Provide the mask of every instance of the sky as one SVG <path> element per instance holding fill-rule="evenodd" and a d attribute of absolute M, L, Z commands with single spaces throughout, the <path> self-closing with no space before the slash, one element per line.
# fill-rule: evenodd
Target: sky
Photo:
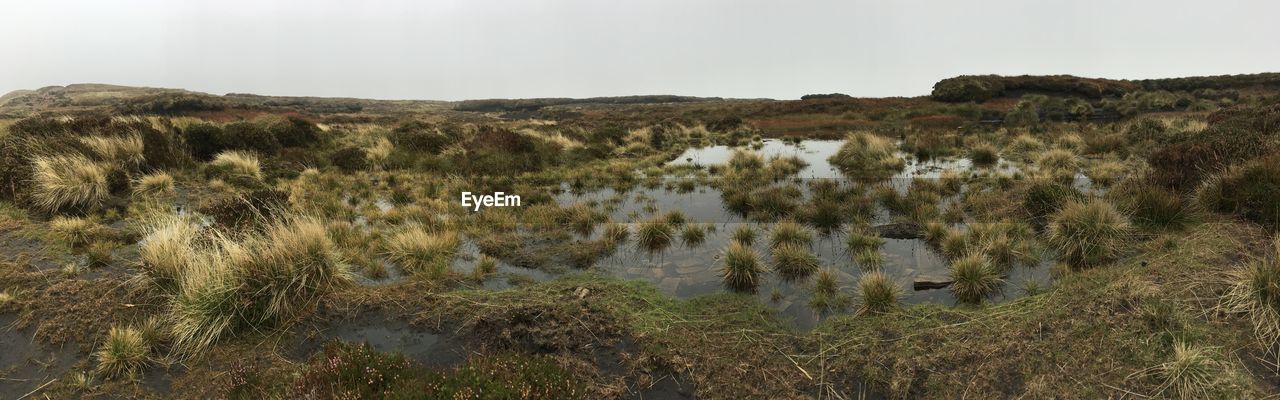
<path fill-rule="evenodd" d="M 861 97 L 927 95 L 936 80 L 963 74 L 1057 74 L 1132 79 L 1280 71 L 1280 1 L 1216 1 L 858 0 L 807 1 L 709 0 L 380 0 L 346 1 L 0 0 L 0 92 L 74 83 L 98 83 L 187 89 L 216 94 L 232 92 L 270 95 L 452 100 L 488 98 L 579 97 L 649 94 L 788 99 L 811 93 L 839 92 Z"/>

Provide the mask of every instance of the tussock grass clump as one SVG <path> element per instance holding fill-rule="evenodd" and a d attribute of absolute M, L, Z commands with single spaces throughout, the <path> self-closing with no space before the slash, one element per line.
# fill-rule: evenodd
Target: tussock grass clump
<path fill-rule="evenodd" d="M 93 375 L 86 371 L 78 371 L 69 375 L 67 384 L 76 390 L 85 391 L 91 390 L 95 384 Z"/>
<path fill-rule="evenodd" d="M 81 137 L 80 141 L 98 160 L 127 168 L 136 168 L 144 162 L 144 144 L 142 138 L 136 135 L 114 137 L 94 136 Z"/>
<path fill-rule="evenodd" d="M 818 257 L 806 247 L 799 246 L 794 244 L 786 244 L 773 248 L 771 261 L 773 270 L 777 272 L 784 280 L 792 281 L 806 278 L 819 269 L 820 263 Z"/>
<path fill-rule="evenodd" d="M 636 240 L 639 247 L 651 252 L 664 250 L 670 245 L 673 239 L 673 228 L 665 219 L 659 218 L 655 218 L 639 223 L 636 234 Z"/>
<path fill-rule="evenodd" d="M 615 244 L 624 242 L 630 237 L 630 231 L 627 225 L 614 222 L 609 222 L 604 227 L 603 238 Z"/>
<path fill-rule="evenodd" d="M 1041 170 L 1054 171 L 1067 171 L 1074 172 L 1079 166 L 1079 162 L 1075 154 L 1070 151 L 1061 149 L 1053 149 L 1045 152 L 1040 155 L 1036 161 L 1036 163 Z"/>
<path fill-rule="evenodd" d="M 1246 315 L 1253 326 L 1255 336 L 1267 352 L 1280 359 L 1280 236 L 1276 236 L 1274 243 L 1274 253 L 1255 260 L 1244 268 L 1233 271 L 1229 276 L 1230 289 L 1224 294 L 1219 308 L 1228 312 Z"/>
<path fill-rule="evenodd" d="M 841 295 L 838 281 L 834 271 L 828 268 L 824 268 L 817 272 L 814 281 L 813 291 L 809 303 L 809 307 L 819 310 L 842 309 L 848 306 L 849 297 Z"/>
<path fill-rule="evenodd" d="M 260 162 L 257 156 L 252 153 L 240 151 L 225 151 L 216 155 L 209 165 L 214 175 L 228 178 L 247 179 L 258 181 L 262 179 L 262 175 Z"/>
<path fill-rule="evenodd" d="M 373 145 L 365 150 L 367 162 L 379 168 L 385 168 L 390 157 L 395 147 L 393 143 L 386 138 L 380 138 Z"/>
<path fill-rule="evenodd" d="M 99 226 L 95 223 L 85 218 L 60 216 L 54 218 L 49 221 L 49 228 L 63 240 L 72 246 L 82 246 L 89 243 L 96 235 L 99 231 Z"/>
<path fill-rule="evenodd" d="M 1280 186 L 1280 155 L 1276 155 L 1231 167 L 1219 174 L 1207 179 L 1195 194 L 1195 199 L 1204 209 L 1212 211 L 1237 214 L 1249 220 L 1274 228 L 1280 227 Z"/>
<path fill-rule="evenodd" d="M 142 176 L 135 180 L 133 184 L 133 192 L 135 196 L 153 196 L 170 195 L 174 193 L 175 189 L 175 180 L 170 174 L 163 172 L 158 172 Z"/>
<path fill-rule="evenodd" d="M 81 155 L 67 155 L 41 156 L 33 159 L 33 174 L 31 178 L 34 185 L 32 193 L 32 203 L 42 210 L 53 212 L 67 208 L 92 209 L 102 204 L 110 195 L 107 168 Z"/>
<path fill-rule="evenodd" d="M 148 223 L 146 233 L 139 246 L 140 265 L 146 278 L 154 285 L 167 293 L 176 293 L 181 279 L 190 263 L 198 262 L 199 252 L 203 250 L 196 247 L 196 241 L 201 235 L 200 229 L 186 218 L 170 215 L 156 218 Z"/>
<path fill-rule="evenodd" d="M 879 270 L 883 264 L 883 254 L 877 249 L 864 249 L 853 254 L 853 260 L 862 270 L 867 271 Z"/>
<path fill-rule="evenodd" d="M 755 229 L 751 226 L 746 224 L 739 224 L 732 233 L 732 239 L 736 242 L 741 243 L 748 246 L 754 243 L 757 233 Z"/>
<path fill-rule="evenodd" d="M 594 209 L 592 206 L 585 203 L 579 203 L 564 209 L 556 217 L 556 222 L 566 224 L 570 227 L 577 233 L 584 236 L 590 235 L 595 229 L 596 225 L 607 220 L 608 216 Z"/>
<path fill-rule="evenodd" d="M 726 287 L 734 291 L 749 292 L 755 291 L 760 283 L 761 275 L 764 271 L 760 261 L 760 256 L 754 249 L 737 242 L 731 242 L 722 254 L 723 264 L 720 273 Z"/>
<path fill-rule="evenodd" d="M 1045 148 L 1045 144 L 1041 141 L 1031 136 L 1023 134 L 1016 137 L 1006 148 L 1006 152 L 1019 156 L 1025 160 L 1030 159 L 1030 157 Z"/>
<path fill-rule="evenodd" d="M 857 295 L 860 305 L 858 314 L 881 314 L 889 312 L 896 308 L 902 295 L 902 289 L 885 273 L 877 271 L 863 273 L 858 281 Z"/>
<path fill-rule="evenodd" d="M 1020 253 L 1021 249 L 1017 248 L 1014 240 L 1006 235 L 1001 234 L 984 237 L 973 245 L 985 256 L 1001 271 L 1007 271 L 1014 263 L 1020 259 Z"/>
<path fill-rule="evenodd" d="M 965 231 L 956 228 L 952 228 L 947 230 L 939 242 L 938 247 L 941 254 L 949 259 L 953 259 L 958 258 L 964 255 L 969 251 L 971 239 Z"/>
<path fill-rule="evenodd" d="M 1066 203 L 1083 198 L 1082 194 L 1071 186 L 1050 180 L 1037 178 L 1028 182 L 1022 193 L 1022 206 L 1030 218 L 1033 225 L 1042 226 L 1046 223 L 1049 217 L 1056 212 Z"/>
<path fill-rule="evenodd" d="M 667 212 L 664 216 L 666 223 L 674 227 L 677 227 L 683 225 L 687 222 L 687 216 L 682 212 L 678 210 L 672 210 Z"/>
<path fill-rule="evenodd" d="M 846 243 L 850 254 L 857 254 L 869 250 L 873 250 L 878 251 L 885 241 L 876 233 L 864 227 L 850 228 L 846 238 Z"/>
<path fill-rule="evenodd" d="M 1109 187 L 1126 174 L 1126 166 L 1123 162 L 1112 160 L 1104 160 L 1096 163 L 1087 168 L 1085 172 L 1087 177 L 1095 184 L 1105 187 Z"/>
<path fill-rule="evenodd" d="M 969 158 L 974 166 L 990 166 L 996 164 L 999 159 L 999 149 L 992 145 L 988 144 L 980 144 L 972 148 L 969 153 Z"/>
<path fill-rule="evenodd" d="M 238 298 L 241 290 L 235 271 L 251 261 L 249 253 L 237 244 L 225 239 L 217 239 L 221 246 L 208 248 L 195 254 L 189 267 L 184 270 L 177 285 L 177 292 L 170 302 L 170 315 L 175 350 L 183 354 L 196 355 L 223 337 L 232 333 L 239 327 L 249 325 L 239 316 L 249 305 Z"/>
<path fill-rule="evenodd" d="M 1096 266 L 1116 259 L 1124 247 L 1132 238 L 1132 231 L 1129 219 L 1118 211 L 1110 204 L 1099 199 L 1083 201 L 1072 201 L 1051 217 L 1046 231 L 1048 244 L 1054 249 L 1062 260 L 1076 267 L 1087 267 Z"/>
<path fill-rule="evenodd" d="M 684 225 L 681 234 L 681 240 L 686 247 L 695 247 L 705 242 L 707 233 L 709 229 L 706 225 L 694 223 Z"/>
<path fill-rule="evenodd" d="M 1000 290 L 1003 280 L 997 270 L 985 257 L 975 254 L 971 254 L 952 261 L 949 270 L 949 276 L 953 282 L 950 287 L 952 293 L 961 303 L 978 304 L 992 294 Z"/>
<path fill-rule="evenodd" d="M 764 157 L 755 152 L 740 150 L 735 150 L 728 163 L 731 170 L 738 171 L 755 171 L 763 169 L 766 166 Z"/>
<path fill-rule="evenodd" d="M 427 231 L 420 226 L 411 226 L 387 239 L 385 253 L 388 260 L 394 262 L 407 272 L 414 274 L 424 274 L 429 277 L 439 277 L 448 271 L 457 253 L 460 241 L 456 233 L 450 232 L 435 233 Z"/>
<path fill-rule="evenodd" d="M 790 216 L 795 213 L 800 204 L 802 193 L 799 188 L 793 185 L 783 185 L 761 188 L 751 191 L 746 197 L 746 210 L 752 219 L 760 221 L 771 221 Z"/>
<path fill-rule="evenodd" d="M 1213 352 L 1211 348 L 1196 346 L 1183 342 L 1176 342 L 1173 347 L 1173 353 L 1170 360 L 1157 366 L 1156 371 L 1159 377 L 1164 378 L 1159 395 L 1167 391 L 1171 392 L 1173 398 L 1184 399 L 1192 399 L 1215 398 L 1213 394 L 1219 382 L 1223 381 L 1225 369 L 1223 365 L 1213 357 Z"/>
<path fill-rule="evenodd" d="M 1141 226 L 1147 227 L 1164 228 L 1177 227 L 1187 223 L 1191 216 L 1182 198 L 1177 192 L 1158 185 L 1144 182 L 1127 182 L 1118 186 L 1108 193 L 1108 197 L 1114 199 L 1118 209 L 1131 216 L 1132 222 Z"/>
<path fill-rule="evenodd" d="M 105 341 L 95 353 L 94 358 L 98 361 L 97 372 L 105 377 L 110 378 L 130 375 L 139 372 L 147 363 L 150 350 L 149 345 L 135 328 L 118 326 L 111 328 Z"/>
<path fill-rule="evenodd" d="M 844 143 L 837 152 L 828 161 L 839 168 L 845 173 L 851 175 L 855 178 L 871 178 L 878 179 L 890 175 L 904 167 L 904 162 L 895 156 L 896 147 L 891 140 L 865 132 L 857 132 L 849 135 Z"/>
<path fill-rule="evenodd" d="M 474 272 L 477 278 L 482 278 L 491 275 L 497 272 L 498 266 L 496 259 L 487 255 L 480 255 L 475 263 L 475 268 Z"/>
<path fill-rule="evenodd" d="M 799 246 L 808 247 L 813 237 L 813 232 L 808 228 L 798 223 L 791 221 L 782 221 L 775 224 L 770 233 L 770 248 L 776 248 L 788 244 Z"/>
<path fill-rule="evenodd" d="M 254 297 L 261 299 L 267 316 L 297 314 L 295 308 L 307 304 L 316 294 L 327 292 L 330 288 L 343 285 L 352 278 L 336 246 L 328 236 L 325 226 L 317 220 L 306 218 L 296 218 L 292 220 L 272 223 L 266 230 L 264 236 L 250 243 L 250 248 L 254 250 L 254 268 L 245 268 L 240 273 L 240 277 L 248 287 L 261 287 Z M 448 245 L 448 236 L 443 246 Z M 453 244 L 456 248 L 456 236 Z"/>
<path fill-rule="evenodd" d="M 86 262 L 89 267 L 101 267 L 109 265 L 113 258 L 114 250 L 121 245 L 113 241 L 96 241 L 89 244 L 85 250 Z"/>
<path fill-rule="evenodd" d="M 350 283 L 352 276 L 322 223 L 309 218 L 291 217 L 272 221 L 261 233 L 232 238 L 213 231 L 198 240 L 185 252 L 190 255 L 178 278 L 177 291 L 170 300 L 170 313 L 173 347 L 179 354 L 194 355 L 226 336 L 248 330 L 256 330 L 291 321 L 315 303 L 320 296 Z"/>
<path fill-rule="evenodd" d="M 948 226 L 943 223 L 935 221 L 924 223 L 922 233 L 922 238 L 928 243 L 935 246 L 938 246 L 942 240 L 947 234 L 949 230 Z"/>

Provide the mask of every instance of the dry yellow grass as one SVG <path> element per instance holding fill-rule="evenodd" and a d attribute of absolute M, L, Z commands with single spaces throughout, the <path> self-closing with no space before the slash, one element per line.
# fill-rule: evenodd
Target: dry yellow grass
<path fill-rule="evenodd" d="M 34 169 L 32 178 L 34 185 L 32 200 L 37 207 L 50 212 L 66 208 L 93 208 L 101 204 L 109 195 L 109 188 L 107 180 L 107 170 L 101 165 L 81 155 L 68 155 L 40 156 L 35 158 L 33 162 Z"/>
<path fill-rule="evenodd" d="M 251 153 L 239 151 L 225 151 L 216 155 L 214 159 L 210 162 L 210 166 L 233 177 L 250 178 L 256 180 L 261 180 L 262 176 L 260 162 L 257 156 Z"/>
<path fill-rule="evenodd" d="M 166 195 L 173 194 L 175 189 L 175 179 L 167 173 L 163 172 L 157 172 L 152 174 L 144 175 L 133 182 L 133 193 L 137 196 L 147 196 Z"/>
<path fill-rule="evenodd" d="M 415 274 L 425 274 L 432 277 L 441 275 L 448 271 L 457 252 L 459 241 L 457 234 L 452 232 L 436 233 L 428 232 L 419 226 L 413 226 L 389 238 L 386 243 L 386 255 L 389 260 L 395 263 L 408 272 Z"/>
<path fill-rule="evenodd" d="M 147 223 L 147 234 L 141 242 L 138 250 L 144 275 L 154 284 L 167 292 L 175 292 L 181 279 L 191 263 L 199 261 L 195 243 L 201 230 L 187 218 L 173 215 L 157 216 Z"/>
<path fill-rule="evenodd" d="M 379 138 L 373 145 L 365 150 L 367 160 L 371 163 L 381 168 L 384 167 L 394 148 L 394 145 L 387 138 Z"/>
<path fill-rule="evenodd" d="M 130 168 L 140 166 L 144 160 L 144 145 L 140 136 L 135 135 L 109 137 L 105 136 L 91 136 L 81 137 L 80 141 L 101 161 L 109 163 L 114 166 Z"/>
<path fill-rule="evenodd" d="M 49 228 L 65 241 L 74 246 L 84 245 L 88 243 L 96 232 L 97 228 L 96 224 L 84 218 L 76 217 L 60 217 L 52 218 L 49 223 Z"/>

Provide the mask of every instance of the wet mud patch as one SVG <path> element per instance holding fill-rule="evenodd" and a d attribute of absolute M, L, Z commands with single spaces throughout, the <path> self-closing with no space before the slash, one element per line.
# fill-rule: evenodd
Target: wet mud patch
<path fill-rule="evenodd" d="M 38 271 L 56 270 L 71 260 L 67 257 L 57 256 L 48 251 L 46 244 L 39 240 L 26 237 L 15 231 L 0 233 L 0 262 L 10 262 L 30 266 Z"/>
<path fill-rule="evenodd" d="M 323 351 L 325 344 L 335 341 L 369 345 L 373 350 L 389 353 L 399 353 L 421 365 L 432 367 L 452 367 L 461 364 L 470 354 L 462 340 L 449 334 L 433 332 L 426 328 L 413 326 L 402 320 L 388 317 L 379 313 L 366 313 L 353 318 L 345 319 L 336 318 L 303 329 L 301 339 L 287 350 L 288 357 L 297 360 L 305 360 L 315 353 Z"/>
<path fill-rule="evenodd" d="M 42 344 L 37 341 L 32 328 L 22 329 L 17 328 L 17 315 L 10 314 L 0 315 L 0 398 L 16 399 L 40 389 L 47 388 L 48 383 L 66 374 L 76 362 L 78 353 L 74 345 L 51 346 Z"/>
<path fill-rule="evenodd" d="M 647 386 L 640 387 L 633 391 L 630 398 L 638 400 L 651 399 L 694 399 L 695 387 L 692 380 L 682 375 L 672 374 L 654 378 L 652 383 Z"/>
<path fill-rule="evenodd" d="M 125 279 L 102 278 L 91 280 L 76 278 L 54 278 L 58 280 L 45 283 L 46 287 L 40 290 L 30 292 L 31 299 L 17 322 L 19 328 L 34 328 L 35 337 L 44 343 L 61 344 L 73 341 L 84 343 L 93 343 L 103 337 L 113 324 L 137 320 L 148 311 L 156 309 L 163 301 L 144 290 L 140 290 Z"/>

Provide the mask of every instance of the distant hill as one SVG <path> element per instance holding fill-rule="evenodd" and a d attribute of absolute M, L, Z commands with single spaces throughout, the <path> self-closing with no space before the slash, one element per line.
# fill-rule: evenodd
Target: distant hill
<path fill-rule="evenodd" d="M 938 101 L 951 102 L 983 102 L 994 98 L 1015 97 L 1025 94 L 1036 94 L 1093 99 L 1122 96 L 1128 93 L 1141 90 L 1152 91 L 1192 91 L 1206 89 L 1216 90 L 1261 88 L 1274 90 L 1280 88 L 1280 73 L 1261 73 L 1257 74 L 1228 75 L 1142 80 L 1121 80 L 1079 77 L 1067 75 L 1031 76 L 965 75 L 941 80 L 934 85 L 931 98 Z"/>
<path fill-rule="evenodd" d="M 238 93 L 233 93 L 222 96 L 180 89 L 137 87 L 87 83 L 45 87 L 34 90 L 17 90 L 0 97 L 0 117 L 20 117 L 40 113 L 70 113 L 90 111 L 106 111 L 130 114 L 150 114 L 167 115 L 234 110 L 260 110 L 278 112 L 292 111 L 316 114 L 333 114 L 356 113 L 367 110 L 389 115 L 406 112 L 447 110 L 454 103 L 441 101 L 413 100 L 381 100 L 288 96 L 268 96 Z"/>
<path fill-rule="evenodd" d="M 0 115 L 21 115 L 38 111 L 55 109 L 72 111 L 108 107 L 126 100 L 164 94 L 196 94 L 187 90 L 96 84 L 73 84 L 65 86 L 50 86 L 32 90 L 17 90 L 0 97 Z"/>
<path fill-rule="evenodd" d="M 458 102 L 454 108 L 459 111 L 494 112 L 534 111 L 545 107 L 581 104 L 610 104 L 619 105 L 642 104 L 681 103 L 716 101 L 724 100 L 719 97 L 701 97 L 666 95 L 638 95 L 632 96 L 581 98 L 543 98 L 521 99 L 496 99 L 466 100 Z"/>

